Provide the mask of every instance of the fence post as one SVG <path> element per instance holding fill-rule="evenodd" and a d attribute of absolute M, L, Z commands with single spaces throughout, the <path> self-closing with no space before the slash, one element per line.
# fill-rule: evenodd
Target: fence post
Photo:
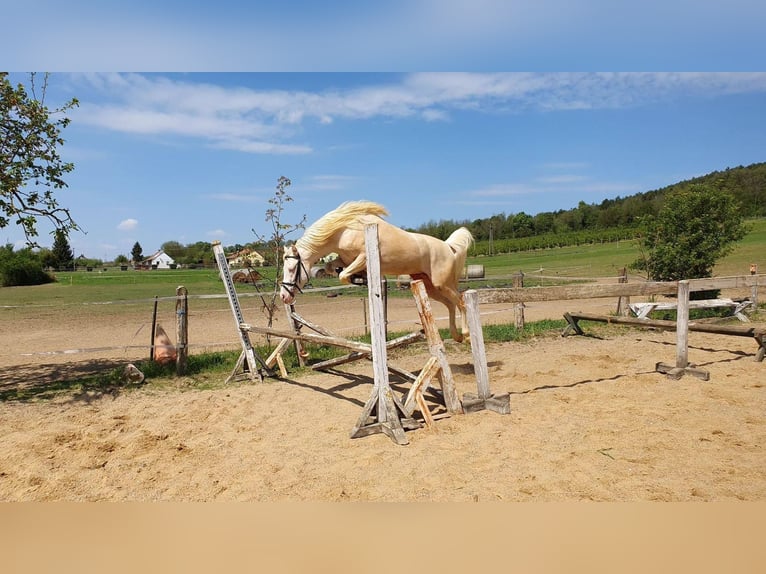
<path fill-rule="evenodd" d="M 525 325 L 524 308 L 524 302 L 518 302 L 514 304 L 514 312 L 515 326 L 517 330 L 523 330 Z M 513 276 L 513 288 L 523 288 L 523 283 L 524 273 L 520 271 Z"/>
<path fill-rule="evenodd" d="M 689 302 L 690 286 L 688 280 L 682 280 L 678 282 L 676 332 L 677 333 L 676 356 L 676 367 L 683 369 L 688 366 L 688 342 Z"/>
<path fill-rule="evenodd" d="M 176 291 L 176 295 L 177 337 L 176 336 L 177 344 L 176 374 L 180 376 L 185 374 L 187 365 L 188 351 L 188 298 L 187 289 L 183 286 L 179 286 Z"/>
<path fill-rule="evenodd" d="M 156 325 L 158 305 L 158 296 L 155 295 L 153 309 L 152 324 L 151 331 L 150 354 L 149 360 L 154 361 L 155 345 Z"/>
<path fill-rule="evenodd" d="M 630 296 L 620 296 L 618 299 L 616 314 L 622 316 L 629 316 Z M 620 274 L 618 278 L 618 283 L 627 283 L 628 279 L 627 268 L 623 267 Z"/>
<path fill-rule="evenodd" d="M 676 338 L 676 361 L 675 366 L 668 365 L 663 363 L 657 363 L 656 370 L 666 374 L 673 379 L 680 379 L 686 372 L 705 381 L 709 380 L 709 372 L 689 364 L 688 359 L 689 308 L 689 302 L 690 284 L 688 280 L 681 280 L 678 282 L 677 295 Z"/>

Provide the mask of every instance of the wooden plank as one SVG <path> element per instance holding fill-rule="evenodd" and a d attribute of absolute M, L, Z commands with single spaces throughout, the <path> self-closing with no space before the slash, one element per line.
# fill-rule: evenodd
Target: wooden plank
<path fill-rule="evenodd" d="M 422 397 L 424 392 L 440 369 L 437 357 L 431 356 L 411 387 L 403 404 L 404 410 L 408 415 L 412 414 L 416 406 L 421 406 L 418 397 Z M 421 407 L 421 411 L 425 418 L 426 414 Z"/>
<path fill-rule="evenodd" d="M 430 354 L 438 359 L 440 368 L 439 377 L 447 411 L 451 414 L 464 413 L 454 382 L 444 346 L 433 317 L 429 298 L 422 280 L 411 281 L 411 288 L 429 348 Z"/>
<path fill-rule="evenodd" d="M 766 274 L 760 275 L 749 275 L 726 277 L 700 278 L 696 279 L 689 279 L 690 287 L 690 291 L 727 289 L 751 287 L 756 286 L 766 286 Z"/>
<path fill-rule="evenodd" d="M 640 319 L 636 318 L 594 314 L 582 312 L 571 312 L 565 314 L 565 319 L 568 315 L 573 321 L 578 322 L 582 320 L 615 324 L 622 324 L 648 328 L 657 328 L 665 330 L 676 330 L 676 321 L 648 319 Z M 724 325 L 689 322 L 689 330 L 694 331 L 735 336 L 757 337 L 766 333 L 766 328 L 741 325 Z"/>
<path fill-rule="evenodd" d="M 310 328 L 314 331 L 322 335 L 327 336 L 334 336 L 333 334 L 322 327 L 304 318 L 294 311 L 291 311 L 291 315 L 294 320 Z"/>
<path fill-rule="evenodd" d="M 337 337 L 330 337 L 322 335 L 309 333 L 296 333 L 284 331 L 266 327 L 261 327 L 242 323 L 240 327 L 244 330 L 284 338 L 296 340 L 303 340 L 324 345 L 328 345 L 351 349 L 357 351 L 368 354 L 371 352 L 371 346 L 367 344 L 353 341 Z"/>
<path fill-rule="evenodd" d="M 483 289 L 479 290 L 479 303 L 484 304 L 497 303 L 538 302 L 562 300 L 618 297 L 645 296 L 662 294 L 671 295 L 677 293 L 677 282 L 636 282 L 632 283 L 568 285 L 543 287 Z M 715 278 L 689 279 L 690 291 L 694 291 L 751 287 L 757 285 L 766 286 L 766 275 L 723 277 Z"/>
<path fill-rule="evenodd" d="M 665 294 L 675 294 L 677 290 L 677 284 L 673 282 L 646 282 L 644 283 L 605 284 L 592 284 L 520 288 L 484 289 L 478 291 L 480 304 L 519 302 L 537 302 L 576 299 L 582 299 L 650 295 Z"/>
<path fill-rule="evenodd" d="M 315 370 L 320 370 L 345 364 L 364 358 L 370 358 L 371 349 L 366 352 L 355 351 L 341 357 L 331 359 L 312 365 L 311 368 Z M 400 347 L 425 338 L 424 333 L 421 331 L 407 334 L 386 342 L 386 348 L 389 350 Z M 400 374 L 399 369 L 389 366 L 389 369 Z M 408 373 L 404 377 L 411 379 L 415 377 Z"/>

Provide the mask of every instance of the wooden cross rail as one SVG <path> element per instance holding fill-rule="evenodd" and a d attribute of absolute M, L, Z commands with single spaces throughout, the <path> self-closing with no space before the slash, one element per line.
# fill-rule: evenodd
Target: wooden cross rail
<path fill-rule="evenodd" d="M 239 328 L 248 332 L 264 334 L 288 340 L 301 340 L 323 345 L 335 346 L 352 350 L 350 354 L 328 360 L 311 367 L 315 369 L 335 366 L 370 356 L 372 352 L 372 346 L 367 343 L 359 342 L 335 336 L 309 333 L 299 333 L 279 330 L 267 327 L 263 327 L 242 323 Z M 392 349 L 426 338 L 422 332 L 414 332 L 386 342 L 386 349 Z M 271 365 L 271 356 L 267 361 Z"/>
<path fill-rule="evenodd" d="M 736 317 L 743 322 L 749 322 L 749 320 L 741 311 L 752 305 L 752 301 L 748 300 L 741 301 L 737 301 L 725 299 L 694 300 L 689 302 L 688 309 L 701 309 L 720 308 L 724 307 L 732 309 L 731 315 Z M 676 310 L 678 306 L 676 302 L 646 302 L 644 303 L 633 303 L 629 305 L 630 309 L 634 312 L 637 318 L 648 318 L 649 314 L 654 311 L 665 310 Z"/>
<path fill-rule="evenodd" d="M 676 321 L 645 319 L 618 316 L 602 315 L 580 312 L 571 312 L 563 314 L 568 324 L 562 335 L 566 335 L 571 331 L 579 335 L 585 334 L 578 323 L 583 320 L 589 321 L 629 325 L 645 328 L 653 328 L 672 331 L 676 331 Z M 766 354 L 766 328 L 762 327 L 738 325 L 722 325 L 688 322 L 688 330 L 694 331 L 733 336 L 753 337 L 759 347 L 755 357 L 755 361 L 763 361 Z"/>

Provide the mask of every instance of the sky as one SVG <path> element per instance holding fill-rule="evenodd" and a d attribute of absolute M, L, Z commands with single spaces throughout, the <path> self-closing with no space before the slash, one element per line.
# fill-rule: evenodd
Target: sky
<path fill-rule="evenodd" d="M 532 8 L 521 2 L 492 0 L 418 0 L 381 3 L 339 2 L 283 2 L 213 3 L 194 2 L 132 3 L 130 11 L 115 2 L 79 2 L 35 23 L 42 42 L 25 42 L 23 50 L 7 50 L 24 42 L 22 26 L 5 28 L 0 43 L 13 82 L 28 82 L 28 70 L 52 70 L 46 102 L 52 107 L 75 96 L 81 104 L 69 113 L 72 122 L 63 132 L 62 158 L 76 165 L 59 197 L 85 232 L 69 237 L 76 254 L 107 260 L 129 252 L 137 240 L 148 255 L 167 241 L 246 243 L 271 233 L 264 216 L 281 175 L 292 180 L 284 223 L 312 222 L 346 200 L 368 199 L 385 205 L 391 222 L 407 228 L 438 220 L 468 221 L 501 213 L 554 211 L 647 191 L 710 172 L 766 160 L 766 75 L 762 70 L 765 39 L 759 29 L 766 7 L 742 0 L 726 3 L 677 1 L 634 3 L 539 1 Z M 12 225 L 0 230 L 0 241 L 21 245 L 24 237 Z M 24 18 L 17 2 L 6 8 L 9 20 Z M 53 243 L 42 225 L 40 244 Z"/>

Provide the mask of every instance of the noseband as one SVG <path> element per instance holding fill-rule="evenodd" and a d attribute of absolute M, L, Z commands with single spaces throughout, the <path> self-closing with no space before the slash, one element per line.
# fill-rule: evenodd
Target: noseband
<path fill-rule="evenodd" d="M 302 294 L 303 292 L 299 285 L 302 271 L 306 274 L 307 280 L 309 276 L 301 259 L 300 254 L 295 255 L 285 255 L 283 259 L 297 259 L 298 261 L 293 279 L 291 282 L 282 282 L 281 286 L 289 293 L 291 297 L 295 297 L 295 290 Z"/>

